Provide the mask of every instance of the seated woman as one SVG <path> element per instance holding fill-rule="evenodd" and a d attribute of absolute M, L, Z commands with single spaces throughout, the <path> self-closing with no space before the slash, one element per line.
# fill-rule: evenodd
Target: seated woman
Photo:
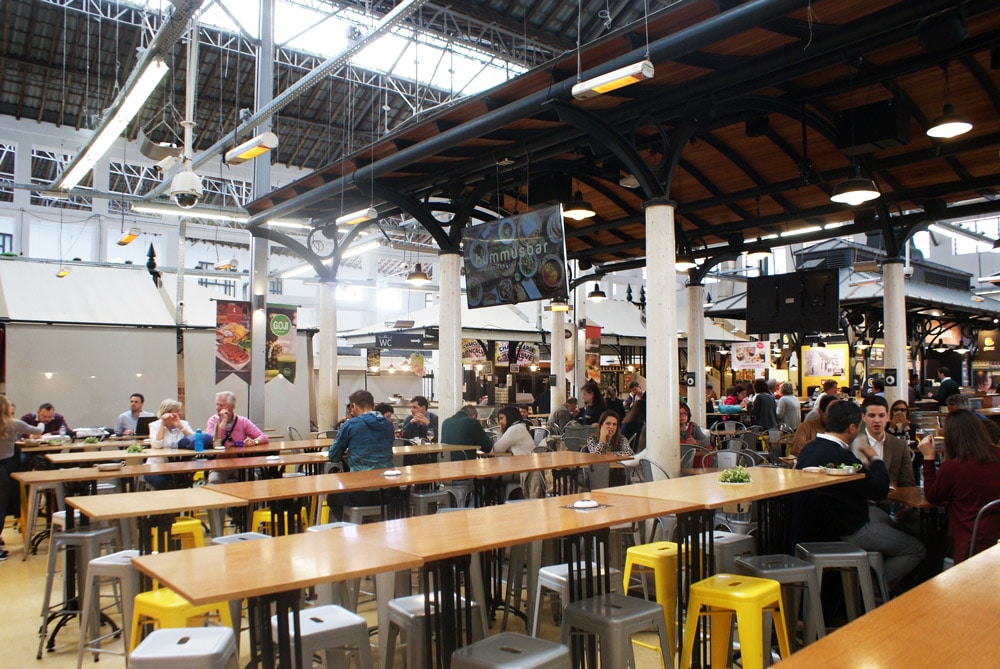
<path fill-rule="evenodd" d="M 970 410 L 957 410 L 947 415 L 944 430 L 946 460 L 937 469 L 935 463 L 935 443 L 933 435 L 926 436 L 918 444 L 923 457 L 923 488 L 927 500 L 935 504 L 948 503 L 948 539 L 952 547 L 955 564 L 962 561 L 971 554 L 996 542 L 1000 535 L 1000 513 L 983 515 L 977 536 L 977 545 L 970 550 L 972 527 L 979 509 L 990 501 L 1000 498 L 1000 450 L 992 442 L 981 420 Z"/>
<path fill-rule="evenodd" d="M 916 441 L 916 426 L 909 421 L 909 408 L 906 400 L 898 400 L 892 403 L 889 413 L 889 423 L 885 430 L 890 434 L 900 438 L 908 442 Z"/>
<path fill-rule="evenodd" d="M 513 406 L 506 406 L 500 409 L 498 416 L 499 425 L 502 431 L 493 446 L 493 452 L 509 452 L 513 455 L 526 455 L 532 453 L 536 445 L 527 425 L 522 419 L 519 409 Z"/>
<path fill-rule="evenodd" d="M 710 444 L 710 434 L 704 430 L 691 420 L 691 415 L 690 408 L 685 404 L 681 404 L 679 408 L 680 440 L 682 444 L 693 444 L 708 448 Z"/>
<path fill-rule="evenodd" d="M 598 420 L 598 434 L 588 437 L 587 448 L 589 452 L 598 454 L 607 453 L 618 455 L 632 456 L 634 453 L 627 440 L 620 432 L 618 414 L 614 410 L 608 409 L 601 414 Z"/>
<path fill-rule="evenodd" d="M 187 421 L 181 418 L 182 404 L 177 400 L 167 398 L 160 403 L 157 413 L 158 420 L 150 424 L 150 440 L 151 448 L 158 449 L 178 449 L 180 440 L 195 433 Z M 167 474 L 150 474 L 143 477 L 147 486 L 155 490 L 159 490 L 174 487 L 171 475 Z M 151 457 L 147 459 L 147 464 L 162 464 L 168 460 L 163 457 Z"/>
<path fill-rule="evenodd" d="M 594 381 L 590 380 L 582 386 L 581 391 L 583 402 L 583 406 L 576 418 L 577 422 L 582 425 L 591 425 L 597 423 L 599 416 L 606 410 L 606 404 L 599 386 Z"/>

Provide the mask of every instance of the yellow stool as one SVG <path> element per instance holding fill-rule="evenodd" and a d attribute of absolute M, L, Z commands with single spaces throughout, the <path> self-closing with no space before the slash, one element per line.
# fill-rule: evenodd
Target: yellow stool
<path fill-rule="evenodd" d="M 268 507 L 254 510 L 251 520 L 249 531 L 259 532 L 273 536 L 275 536 L 273 525 L 280 525 L 276 528 L 278 535 L 291 534 L 288 519 L 283 517 L 283 528 L 280 522 L 276 522 L 273 512 Z M 308 510 L 303 506 L 300 511 L 300 523 L 302 528 L 308 527 Z"/>
<path fill-rule="evenodd" d="M 782 659 L 791 655 L 782 603 L 780 584 L 773 580 L 733 574 L 718 574 L 693 584 L 690 589 L 690 596 L 685 628 L 680 668 L 690 667 L 692 652 L 698 629 L 700 615 L 709 615 L 711 622 L 711 659 L 713 665 L 720 665 L 724 663 L 728 653 L 732 616 L 734 612 L 740 634 L 742 665 L 746 669 L 759 669 L 763 667 L 763 614 L 767 611 L 771 612 Z M 703 613 L 701 607 L 707 607 L 708 611 Z"/>
<path fill-rule="evenodd" d="M 141 593 L 134 598 L 132 629 L 130 641 L 130 652 L 136 648 L 141 640 L 141 631 L 144 625 L 151 624 L 154 629 L 188 627 L 196 627 L 201 626 L 200 622 L 192 625 L 188 622 L 193 618 L 213 617 L 218 619 L 222 625 L 232 628 L 233 624 L 228 602 L 220 602 L 196 606 L 168 588 L 160 588 Z"/>
<path fill-rule="evenodd" d="M 182 516 L 175 519 L 171 526 L 170 533 L 171 538 L 180 541 L 181 547 L 185 549 L 197 547 L 204 547 L 206 544 L 204 534 L 204 530 L 201 521 L 196 518 L 186 516 Z M 158 540 L 157 533 L 154 529 L 152 533 L 152 549 L 155 553 L 158 549 Z"/>
<path fill-rule="evenodd" d="M 623 578 L 624 592 L 628 592 L 630 579 L 633 569 L 639 572 L 652 572 L 654 579 L 655 599 L 663 608 L 670 647 L 676 650 L 676 617 L 678 544 L 671 542 L 661 541 L 647 544 L 629 547 L 626 552 L 626 559 Z"/>

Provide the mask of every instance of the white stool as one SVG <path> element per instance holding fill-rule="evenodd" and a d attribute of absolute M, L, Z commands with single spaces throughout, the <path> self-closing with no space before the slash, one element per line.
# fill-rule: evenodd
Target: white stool
<path fill-rule="evenodd" d="M 130 624 L 134 598 L 141 590 L 139 573 L 132 565 L 131 558 L 140 556 L 138 550 L 124 550 L 108 555 L 93 559 L 88 563 L 86 577 L 87 584 L 83 597 L 78 650 L 77 669 L 81 669 L 84 654 L 88 651 L 94 654 L 95 662 L 99 653 L 108 652 L 115 654 L 119 653 L 100 648 L 100 642 L 109 636 L 120 634 L 124 643 L 121 655 L 126 655 L 130 640 Z M 101 636 L 99 632 L 101 622 L 100 581 L 102 577 L 118 579 L 120 597 L 119 604 L 122 617 L 121 629 L 116 633 L 111 633 Z"/>
<path fill-rule="evenodd" d="M 339 653 L 346 652 L 352 655 L 356 654 L 356 665 L 363 669 L 374 667 L 369 640 L 367 625 L 365 619 L 340 606 L 328 605 L 308 609 L 298 612 L 302 646 L 300 655 L 301 667 L 311 667 L 313 654 L 324 651 L 324 666 L 328 669 L 339 665 L 337 661 Z M 272 616 L 272 631 L 277 644 L 277 616 Z M 289 614 L 289 631 L 294 629 L 294 614 Z M 295 653 L 294 634 L 290 640 L 292 652 Z"/>
<path fill-rule="evenodd" d="M 569 669 L 571 665 L 571 655 L 567 647 L 560 644 L 515 633 L 503 632 L 455 651 L 452 655 L 451 664 L 452 669 Z"/>
<path fill-rule="evenodd" d="M 315 588 L 316 598 L 315 603 L 317 607 L 325 605 L 338 605 L 343 606 L 353 612 L 357 612 L 360 588 L 360 579 L 351 579 L 346 581 L 317 584 Z M 306 532 L 321 532 L 333 529 L 356 526 L 356 523 L 341 521 L 307 527 Z"/>
<path fill-rule="evenodd" d="M 128 660 L 128 669 L 238 669 L 238 660 L 234 633 L 232 629 L 227 627 L 200 627 L 196 628 L 174 628 L 154 630 L 131 654 Z"/>
<path fill-rule="evenodd" d="M 535 592 L 534 606 L 531 612 L 531 636 L 537 637 L 540 624 L 540 609 L 543 589 L 551 590 L 559 594 L 562 607 L 564 611 L 569 604 L 569 583 L 568 579 L 569 563 L 558 564 L 546 566 L 539 569 Z M 617 593 L 622 593 L 622 587 L 623 581 L 620 570 L 611 567 L 608 571 L 612 590 Z M 599 578 L 604 578 L 604 572 L 602 571 L 595 575 Z"/>

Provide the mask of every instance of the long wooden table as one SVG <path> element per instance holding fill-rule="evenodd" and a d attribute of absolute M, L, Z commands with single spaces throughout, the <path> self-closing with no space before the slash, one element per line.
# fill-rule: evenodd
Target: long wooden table
<path fill-rule="evenodd" d="M 188 458 L 200 455 L 193 450 L 187 449 L 145 449 L 139 452 L 129 452 L 123 448 L 115 450 L 86 451 L 47 453 L 45 459 L 57 466 L 76 466 L 94 463 L 120 461 L 139 462 L 149 457 L 178 458 Z"/>
<path fill-rule="evenodd" d="M 901 667 L 986 667 L 997 654 L 997 642 L 991 631 L 995 621 L 1000 620 L 1000 589 L 995 582 L 1000 569 L 1000 546 L 995 546 L 964 561 L 802 649 L 780 664 L 783 669 L 812 668 L 834 664 L 871 669 L 895 669 Z"/>

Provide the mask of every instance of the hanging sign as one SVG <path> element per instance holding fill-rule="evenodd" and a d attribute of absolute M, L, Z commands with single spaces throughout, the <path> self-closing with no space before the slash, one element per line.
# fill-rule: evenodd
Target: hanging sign
<path fill-rule="evenodd" d="M 266 319 L 267 324 L 266 337 L 266 353 L 265 372 L 266 382 L 282 375 L 289 383 L 294 383 L 296 374 L 296 341 L 297 307 L 282 305 L 268 305 Z"/>
<path fill-rule="evenodd" d="M 251 309 L 249 301 L 216 300 L 217 315 L 216 338 L 216 384 L 231 374 L 235 374 L 249 385 L 250 381 L 251 341 L 250 320 Z"/>
<path fill-rule="evenodd" d="M 586 379 L 600 383 L 601 378 L 600 371 L 601 328 L 602 327 L 587 325 L 585 329 L 585 361 Z"/>

